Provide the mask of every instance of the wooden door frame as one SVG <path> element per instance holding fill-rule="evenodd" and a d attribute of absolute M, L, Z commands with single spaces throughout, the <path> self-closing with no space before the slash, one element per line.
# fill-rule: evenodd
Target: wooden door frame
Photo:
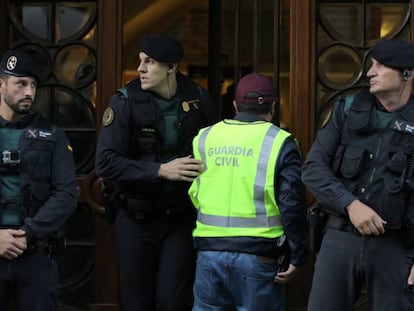
<path fill-rule="evenodd" d="M 98 0 L 97 53 L 97 86 L 96 109 L 96 132 L 98 138 L 103 113 L 107 106 L 110 99 L 122 82 L 123 7 L 123 0 Z M 119 297 L 118 266 L 115 243 L 114 227 L 108 224 L 103 216 L 101 208 L 97 208 L 95 215 L 95 258 L 93 300 L 89 307 L 90 311 L 115 311 L 120 310 Z"/>
<path fill-rule="evenodd" d="M 290 87 L 289 91 L 290 99 L 291 118 L 290 123 L 292 132 L 297 138 L 305 155 L 309 149 L 314 139 L 315 127 L 315 65 L 315 40 L 316 0 L 302 1 L 304 0 L 290 0 L 290 74 L 289 79 Z"/>
<path fill-rule="evenodd" d="M 314 14 L 315 0 L 311 0 L 304 4 L 302 0 L 291 0 L 290 5 L 290 51 L 291 55 L 290 74 L 291 130 L 301 143 L 303 151 L 308 150 L 314 138 L 314 68 L 313 64 L 314 54 L 314 27 L 315 19 Z M 99 0 L 98 34 L 97 103 L 96 111 L 97 121 L 97 135 L 101 124 L 101 118 L 104 110 L 110 98 L 122 82 L 122 0 L 104 0 Z M 90 309 L 94 311 L 119 310 L 119 291 L 116 254 L 114 247 L 113 228 L 107 224 L 101 215 L 96 215 L 95 220 L 96 245 L 94 302 Z M 303 295 L 303 291 L 308 291 L 308 282 L 295 282 L 292 293 Z M 307 298 L 306 295 L 299 303 L 299 309 Z M 309 27 L 303 27 L 304 23 Z M 310 279 L 309 272 L 307 279 Z"/>

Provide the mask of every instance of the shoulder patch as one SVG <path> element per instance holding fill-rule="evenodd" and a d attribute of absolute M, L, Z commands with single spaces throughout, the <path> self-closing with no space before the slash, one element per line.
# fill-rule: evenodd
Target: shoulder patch
<path fill-rule="evenodd" d="M 113 122 L 114 118 L 114 112 L 112 108 L 108 107 L 109 108 L 106 108 L 102 117 L 102 125 L 104 126 L 108 126 Z"/>
<path fill-rule="evenodd" d="M 184 112 L 188 112 L 190 110 L 189 103 L 187 101 L 183 101 L 182 104 L 182 108 Z"/>

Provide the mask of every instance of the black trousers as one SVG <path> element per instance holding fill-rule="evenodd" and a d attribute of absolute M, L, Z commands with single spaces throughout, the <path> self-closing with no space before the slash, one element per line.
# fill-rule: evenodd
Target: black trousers
<path fill-rule="evenodd" d="M 194 280 L 196 255 L 194 250 L 192 237 L 193 221 L 189 219 L 181 219 L 177 217 L 154 217 L 140 221 L 134 220 L 125 210 L 120 210 L 117 215 L 115 223 L 120 272 L 120 279 L 122 311 L 187 311 L 191 310 L 193 302 L 192 288 Z"/>
<path fill-rule="evenodd" d="M 13 304 L 15 311 L 58 311 L 57 297 L 58 279 L 58 272 L 57 263 L 50 260 L 46 251 L 40 251 L 35 253 L 24 255 L 12 260 L 0 259 L 0 310 L 6 310 L 6 306 L 10 303 Z"/>
<path fill-rule="evenodd" d="M 316 262 L 315 269 L 308 306 L 308 311 L 347 311 L 354 310 L 353 306 L 361 292 L 362 288 L 366 288 L 368 298 L 369 310 L 374 311 L 414 311 L 414 292 L 407 291 L 407 281 L 411 267 L 411 261 L 405 255 L 405 249 L 402 237 L 397 235 L 373 236 L 362 236 L 355 233 L 342 231 L 335 229 L 328 229 L 324 237 Z"/>

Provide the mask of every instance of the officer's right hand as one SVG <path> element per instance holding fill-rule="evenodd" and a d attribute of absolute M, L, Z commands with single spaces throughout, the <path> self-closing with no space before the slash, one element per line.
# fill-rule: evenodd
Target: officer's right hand
<path fill-rule="evenodd" d="M 358 200 L 355 200 L 347 206 L 347 210 L 349 215 L 350 220 L 357 230 L 363 235 L 382 235 L 385 231 L 384 225 L 386 224 L 386 221 L 381 218 L 375 211 L 365 204 Z"/>
<path fill-rule="evenodd" d="M 282 272 L 277 273 L 275 277 L 274 276 L 274 280 L 276 283 L 280 283 L 282 284 L 290 282 L 296 275 L 298 273 L 299 269 L 299 268 L 291 264 L 289 264 L 289 266 L 287 270 Z"/>
<path fill-rule="evenodd" d="M 27 247 L 27 242 L 26 235 L 25 231 L 21 230 L 9 229 L 2 229 L 0 232 L 0 257 L 5 258 L 10 260 L 16 258 L 22 254 Z"/>
<path fill-rule="evenodd" d="M 200 175 L 203 169 L 202 161 L 195 159 L 190 156 L 186 156 L 188 157 L 177 158 L 169 162 L 161 164 L 158 174 L 160 178 L 177 181 L 185 181 L 192 182 L 196 177 Z"/>

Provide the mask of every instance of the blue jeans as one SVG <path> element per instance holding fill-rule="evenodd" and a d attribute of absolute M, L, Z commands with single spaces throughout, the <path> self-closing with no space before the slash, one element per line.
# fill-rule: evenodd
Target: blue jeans
<path fill-rule="evenodd" d="M 285 300 L 285 286 L 274 282 L 274 277 L 276 273 L 276 260 L 254 255 L 241 253 L 214 251 L 199 251 L 197 260 L 196 277 L 193 290 L 195 302 L 194 301 L 193 311 L 231 311 L 235 310 L 242 311 L 280 311 L 284 310 Z"/>

